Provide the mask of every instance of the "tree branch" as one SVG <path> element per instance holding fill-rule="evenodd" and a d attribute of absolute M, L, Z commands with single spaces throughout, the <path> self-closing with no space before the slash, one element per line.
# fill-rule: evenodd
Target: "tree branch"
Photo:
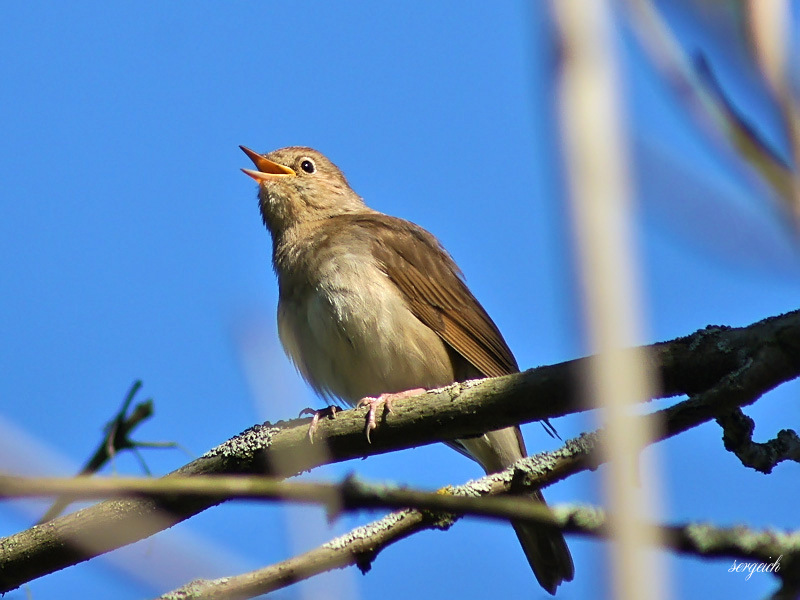
<path fill-rule="evenodd" d="M 755 422 L 738 408 L 729 413 L 718 416 L 716 420 L 723 430 L 723 441 L 726 449 L 733 453 L 739 458 L 743 465 L 765 474 L 771 473 L 773 468 L 781 462 L 788 460 L 800 463 L 800 438 L 795 431 L 787 429 L 778 432 L 777 437 L 765 443 L 753 442 L 753 435 L 755 428 Z"/>
<path fill-rule="evenodd" d="M 460 486 L 449 486 L 436 492 L 366 482 L 350 475 L 342 483 L 299 482 L 252 476 L 209 476 L 179 477 L 155 480 L 147 478 L 113 478 L 89 480 L 77 480 L 73 478 L 29 478 L 10 476 L 0 476 L 0 498 L 16 498 L 60 494 L 75 500 L 135 496 L 160 497 L 171 495 L 223 497 L 227 500 L 241 499 L 281 500 L 324 505 L 331 515 L 367 508 L 403 508 L 438 512 L 437 521 L 442 525 L 464 516 L 479 516 L 493 519 L 523 521 L 555 527 L 567 532 L 608 539 L 607 516 L 603 510 L 593 507 L 548 506 L 519 495 L 496 495 L 510 492 L 515 485 L 519 471 L 529 472 L 534 465 L 554 459 L 559 451 L 524 459 L 500 473 L 487 476 Z M 760 532 L 744 527 L 720 528 L 709 525 L 687 524 L 680 526 L 661 527 L 665 534 L 652 533 L 651 543 L 666 542 L 668 548 L 700 556 L 740 558 L 765 561 L 779 555 L 800 554 L 800 532 L 779 535 L 773 532 Z M 581 448 L 578 440 L 571 440 L 564 449 L 570 454 L 568 447 Z M 641 527 L 655 530 L 657 526 L 642 522 Z M 533 485 L 532 479 L 528 478 L 525 487 Z"/>
<path fill-rule="evenodd" d="M 363 436 L 363 410 L 342 411 L 336 418 L 321 421 L 312 445 L 307 436 L 308 419 L 255 426 L 174 472 L 173 475 L 229 474 L 246 473 L 289 476 L 323 464 L 476 434 L 522 422 L 551 418 L 591 408 L 583 405 L 579 395 L 581 375 L 588 359 L 580 359 L 500 378 L 456 384 L 396 403 L 369 445 Z M 698 393 L 667 424 L 664 435 L 673 435 L 731 409 L 754 401 L 761 394 L 800 375 L 800 310 L 740 329 L 709 327 L 690 336 L 648 347 L 654 372 L 660 375 L 662 387 L 659 397 Z M 223 497 L 110 500 L 0 540 L 0 592 L 7 591 L 35 578 L 146 537 L 221 502 Z M 544 475 L 540 482 L 557 480 Z"/>
<path fill-rule="evenodd" d="M 368 525 L 356 529 L 309 552 L 252 572 L 210 581 L 196 580 L 160 598 L 169 599 L 248 598 L 282 588 L 322 572 L 355 564 L 366 573 L 377 554 L 386 547 L 418 531 L 435 528 L 446 529 L 459 517 L 455 515 L 407 509 L 392 514 Z M 743 558 L 764 564 L 786 554 L 782 569 L 774 573 L 782 578 L 784 592 L 799 589 L 800 534 L 787 535 L 774 532 L 755 532 L 742 527 L 721 529 L 706 525 L 689 525 L 665 530 L 662 540 L 677 551 L 709 557 Z M 538 488 L 600 464 L 602 455 L 598 449 L 607 433 L 601 431 L 568 441 L 560 450 L 523 459 L 502 473 L 494 474 L 451 490 L 453 494 L 494 494 L 527 487 Z M 664 410 L 640 418 L 653 420 L 662 425 L 660 440 L 666 439 L 710 420 L 715 409 L 731 402 L 731 396 L 744 405 L 755 402 L 761 394 L 757 391 L 744 392 L 760 379 L 758 371 L 765 368 L 763 363 L 752 363 L 710 390 Z M 452 496 L 434 505 L 435 500 L 425 504 L 407 495 L 399 503 L 407 505 L 416 503 L 417 508 L 457 510 L 452 504 L 459 501 Z M 576 516 L 572 524 L 549 522 L 574 533 L 590 533 L 580 529 L 583 519 Z M 538 507 L 528 508 L 527 518 L 542 516 L 543 512 Z M 520 504 L 518 499 L 493 498 L 492 502 Z"/>
<path fill-rule="evenodd" d="M 196 580 L 159 597 L 158 600 L 188 600 L 245 599 L 280 589 L 316 574 L 355 563 L 365 572 L 378 550 L 423 528 L 440 527 L 437 515 L 409 509 L 390 514 L 385 518 L 354 530 L 315 549 L 279 563 L 244 574 L 212 580 Z M 770 572 L 779 577 L 787 588 L 796 586 L 796 574 L 800 557 L 800 531 L 784 532 L 751 530 L 745 527 L 723 528 L 693 523 L 674 526 L 658 526 L 643 522 L 638 525 L 649 543 L 662 543 L 664 547 L 687 555 L 710 558 L 745 559 L 751 568 L 773 566 Z M 463 514 L 501 515 L 505 519 L 525 520 L 555 526 L 563 531 L 597 539 L 610 539 L 607 513 L 594 507 L 546 506 L 504 497 L 496 498 L 475 498 L 427 494 L 425 499 L 418 497 L 419 503 L 432 507 L 439 505 L 460 506 Z M 472 484 L 458 487 L 460 492 Z"/>
<path fill-rule="evenodd" d="M 80 470 L 78 476 L 88 476 L 95 473 L 121 450 L 135 448 L 136 444 L 130 438 L 130 434 L 138 425 L 152 416 L 153 412 L 153 402 L 151 398 L 137 404 L 131 413 L 127 415 L 128 409 L 136 394 L 142 386 L 142 382 L 138 380 L 133 383 L 124 400 L 122 406 L 105 428 L 105 435 L 91 456 Z M 58 498 L 37 523 L 37 525 L 52 520 L 63 512 L 69 505 L 68 501 Z"/>

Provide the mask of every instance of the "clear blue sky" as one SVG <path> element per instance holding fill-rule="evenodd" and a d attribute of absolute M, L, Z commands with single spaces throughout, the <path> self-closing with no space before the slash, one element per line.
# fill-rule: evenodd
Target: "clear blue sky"
<path fill-rule="evenodd" d="M 558 61 L 544 3 L 337 3 L 62 3 L 33 1 L 5 6 L 0 24 L 0 207 L 0 428 L 1 471 L 71 474 L 89 453 L 134 378 L 144 380 L 143 394 L 155 398 L 156 416 L 136 433 L 140 440 L 177 440 L 196 456 L 258 421 L 294 417 L 302 407 L 320 405 L 283 356 L 275 330 L 276 287 L 270 264 L 270 242 L 257 210 L 255 184 L 238 170 L 249 165 L 238 144 L 264 151 L 287 145 L 312 145 L 332 157 L 372 208 L 418 222 L 438 236 L 463 268 L 471 288 L 497 322 L 523 368 L 562 361 L 584 353 L 557 138 L 553 69 Z M 621 32 L 619 48 L 624 57 L 627 120 L 638 188 L 640 253 L 649 321 L 645 342 L 671 339 L 710 324 L 742 325 L 797 307 L 800 296 L 800 258 L 762 188 L 703 135 L 643 57 L 633 38 Z M 375 516 L 355 515 L 328 527 L 319 511 L 255 504 L 219 507 L 131 549 L 37 580 L 28 586 L 34 598 L 145 598 L 197 577 L 218 577 L 281 560 Z M 543 597 L 509 526 L 470 521 L 399 543 L 378 557 L 366 577 L 351 568 L 290 589 L 275 597 L 433 597 L 484 598 L 487 578 L 496 597 Z M 796 527 L 797 465 L 782 464 L 770 477 L 748 472 L 722 446 L 717 425 L 706 425 L 660 447 L 667 519 Z M 668 16 L 689 50 L 707 52 L 731 98 L 782 153 L 786 147 L 774 112 L 749 66 L 727 46 L 726 33 L 673 8 Z M 441 445 L 330 467 L 313 476 L 336 478 L 354 470 L 364 477 L 434 487 L 479 476 L 478 467 Z M 728 574 L 729 561 L 670 560 L 676 597 L 763 597 L 774 584 L 769 577 Z M 577 579 L 561 589 L 562 598 L 608 597 L 604 544 L 572 539 Z M 796 383 L 766 397 L 752 411 L 761 441 L 800 421 Z M 598 473 L 581 475 L 546 491 L 550 502 L 599 502 Z M 36 514 L 6 503 L 0 507 L 0 536 L 28 527 Z M 151 470 L 162 474 L 189 460 L 177 450 L 145 451 Z M 565 440 L 593 426 L 590 417 L 574 417 L 555 423 Z M 555 447 L 537 424 L 524 427 L 531 451 Z M 117 472 L 139 473 L 134 459 L 120 457 Z M 119 564 L 153 575 L 145 580 L 127 573 Z M 5 598 L 26 598 L 22 589 Z"/>

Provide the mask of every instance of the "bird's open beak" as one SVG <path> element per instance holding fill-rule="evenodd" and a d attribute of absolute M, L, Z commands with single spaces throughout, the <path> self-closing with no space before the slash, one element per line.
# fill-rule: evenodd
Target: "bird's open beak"
<path fill-rule="evenodd" d="M 296 172 L 292 169 L 269 160 L 263 156 L 248 148 L 240 145 L 241 150 L 253 161 L 258 170 L 241 169 L 244 173 L 260 183 L 266 181 L 274 180 L 278 178 L 289 176 L 296 176 Z"/>

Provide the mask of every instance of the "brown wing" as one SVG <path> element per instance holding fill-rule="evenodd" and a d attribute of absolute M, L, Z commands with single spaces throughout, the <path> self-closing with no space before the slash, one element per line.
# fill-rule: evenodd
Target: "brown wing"
<path fill-rule="evenodd" d="M 410 222 L 380 214 L 352 217 L 363 229 L 370 230 L 374 255 L 384 271 L 402 293 L 413 313 L 486 377 L 503 375 L 519 371 L 516 360 L 495 324 L 464 283 L 459 269 L 434 236 Z"/>

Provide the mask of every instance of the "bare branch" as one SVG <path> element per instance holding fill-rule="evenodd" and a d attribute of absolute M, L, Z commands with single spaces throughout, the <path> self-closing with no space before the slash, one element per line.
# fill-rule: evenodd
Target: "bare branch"
<path fill-rule="evenodd" d="M 788 460 L 800 463 L 800 438 L 794 430 L 782 430 L 778 432 L 777 437 L 765 443 L 753 442 L 753 437 L 755 422 L 738 408 L 729 413 L 721 415 L 716 418 L 717 423 L 723 428 L 723 440 L 726 449 L 732 452 L 739 458 L 743 465 L 766 474 L 771 473 L 773 468 L 781 462 Z"/>
<path fill-rule="evenodd" d="M 105 427 L 106 434 L 90 457 L 79 472 L 79 476 L 88 476 L 97 472 L 120 451 L 126 449 L 135 449 L 137 444 L 130 439 L 131 432 L 140 424 L 151 417 L 153 413 L 153 402 L 151 398 L 137 404 L 131 413 L 127 414 L 129 406 L 142 385 L 141 381 L 137 380 L 132 385 L 126 396 L 120 409 L 109 423 Z M 63 499 L 57 499 L 36 525 L 52 520 L 63 512 L 70 504 Z"/>
<path fill-rule="evenodd" d="M 532 485 L 538 477 L 529 477 L 534 466 L 561 461 L 564 456 L 588 450 L 579 440 L 570 440 L 563 450 L 523 459 L 508 469 L 459 486 L 450 486 L 436 492 L 365 482 L 351 475 L 339 484 L 289 481 L 253 476 L 212 476 L 178 477 L 158 480 L 143 478 L 93 479 L 0 477 L 0 495 L 5 498 L 60 494 L 76 499 L 144 495 L 154 497 L 177 494 L 246 499 L 280 500 L 321 504 L 332 514 L 366 508 L 409 508 L 439 512 L 435 519 L 441 527 L 451 523 L 458 517 L 470 515 L 505 520 L 527 521 L 559 528 L 566 532 L 608 538 L 606 513 L 595 507 L 551 507 L 518 495 L 496 495 L 509 492 L 520 483 L 519 472 L 528 474 L 523 490 Z M 667 540 L 667 547 L 686 553 L 712 557 L 731 557 L 764 561 L 780 554 L 791 555 L 800 553 L 800 532 L 782 535 L 771 532 L 761 532 L 744 527 L 720 528 L 709 525 L 689 524 L 663 528 L 668 538 L 651 537 L 651 543 Z M 654 525 L 640 522 L 639 527 L 654 529 Z"/>
<path fill-rule="evenodd" d="M 458 516 L 418 510 L 403 510 L 355 530 L 314 550 L 253 572 L 211 581 L 195 581 L 160 598 L 248 598 L 284 587 L 328 570 L 354 564 L 366 572 L 381 549 L 420 530 L 436 528 L 447 529 Z M 697 524 L 662 529 L 660 539 L 670 547 L 683 553 L 709 557 L 730 557 L 756 561 L 763 564 L 785 554 L 782 568 L 774 573 L 782 578 L 783 589 L 790 593 L 800 585 L 796 579 L 800 557 L 800 534 L 752 531 L 742 527 L 723 529 Z M 602 461 L 598 449 L 606 432 L 596 432 L 568 441 L 562 449 L 521 460 L 504 472 L 452 489 L 453 494 L 491 494 L 527 486 L 539 487 L 586 469 L 594 468 Z M 731 395 L 744 404 L 754 402 L 761 394 L 738 393 L 734 390 L 748 389 L 759 377 L 757 370 L 766 368 L 761 364 L 742 369 L 711 390 L 662 411 L 641 418 L 663 424 L 661 439 L 666 439 L 710 419 L 710 413 Z M 547 521 L 539 507 L 527 509 L 526 518 L 539 518 L 568 532 L 601 535 L 603 520 L 597 521 L 595 512 L 572 515 L 572 521 Z M 454 497 L 423 504 L 420 499 L 406 496 L 401 503 L 407 505 L 415 504 L 417 508 L 459 510 L 454 504 L 460 500 Z M 518 498 L 482 499 L 484 511 L 502 504 L 504 510 L 510 504 L 516 508 L 520 503 Z"/>
<path fill-rule="evenodd" d="M 495 379 L 458 384 L 397 402 L 369 444 L 363 436 L 363 410 L 345 410 L 334 419 L 321 421 L 315 439 L 327 443 L 327 459 L 315 451 L 307 435 L 308 419 L 253 427 L 180 469 L 172 475 L 233 474 L 248 473 L 287 476 L 327 463 L 471 435 L 501 427 L 585 410 L 578 395 L 586 358 Z M 708 328 L 687 337 L 649 347 L 652 365 L 662 382 L 661 397 L 687 393 L 695 396 L 650 418 L 668 417 L 660 438 L 676 434 L 738 406 L 754 402 L 762 393 L 800 375 L 800 310 L 743 328 Z M 223 501 L 222 497 L 206 498 L 193 496 L 158 499 L 110 500 L 0 540 L 0 591 L 9 591 L 30 580 L 148 536 Z M 592 465 L 595 458 L 577 453 L 563 460 L 572 468 L 555 469 L 536 476 L 540 486 Z"/>
<path fill-rule="evenodd" d="M 197 580 L 161 596 L 158 600 L 181 599 L 186 600 L 243 599 L 281 589 L 317 573 L 356 563 L 363 570 L 367 570 L 378 549 L 407 536 L 420 528 L 436 527 L 438 516 L 410 509 L 393 513 L 367 526 L 358 528 L 315 549 L 288 560 L 241 575 L 212 580 Z M 745 527 L 721 528 L 706 524 L 688 524 L 677 526 L 658 526 L 648 523 L 638 523 L 644 539 L 687 555 L 711 558 L 734 558 L 759 564 L 783 580 L 785 586 L 794 585 L 793 573 L 797 571 L 800 554 L 800 531 L 786 532 L 752 530 Z M 427 494 L 424 501 L 419 502 L 430 507 L 441 505 L 457 506 L 465 513 L 474 513 L 470 508 L 480 507 L 478 514 L 486 515 L 491 507 L 498 507 L 497 514 L 517 520 L 529 520 L 558 527 L 566 532 L 602 539 L 610 539 L 608 516 L 604 511 L 591 507 L 556 506 L 551 509 L 515 498 L 476 498 Z M 472 484 L 458 487 L 460 492 Z"/>

